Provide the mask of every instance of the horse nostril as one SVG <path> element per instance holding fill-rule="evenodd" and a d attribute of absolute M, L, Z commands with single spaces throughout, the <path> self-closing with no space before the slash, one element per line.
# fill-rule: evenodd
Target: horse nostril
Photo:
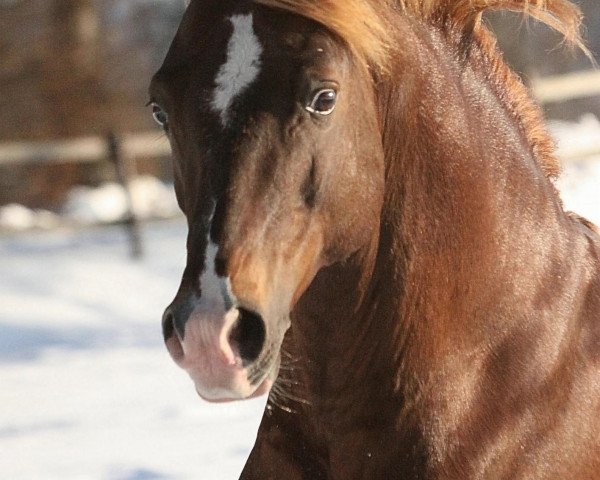
<path fill-rule="evenodd" d="M 231 333 L 229 338 L 231 343 L 237 347 L 239 354 L 242 359 L 244 366 L 257 360 L 263 348 L 266 337 L 266 331 L 264 322 L 261 316 L 256 313 L 243 308 L 239 308 L 239 316 L 236 324 Z"/>
<path fill-rule="evenodd" d="M 169 340 L 175 333 L 174 317 L 169 307 L 165 312 L 163 316 L 162 322 L 162 326 L 163 336 L 165 341 Z"/>
<path fill-rule="evenodd" d="M 181 341 L 176 333 L 175 317 L 172 312 L 171 308 L 168 308 L 163 315 L 162 324 L 163 335 L 165 344 L 172 358 L 178 363 L 182 360 L 185 354 L 184 353 L 183 346 Z"/>

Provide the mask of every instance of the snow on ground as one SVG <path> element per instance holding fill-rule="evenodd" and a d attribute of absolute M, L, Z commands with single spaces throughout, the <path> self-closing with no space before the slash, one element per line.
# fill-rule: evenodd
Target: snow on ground
<path fill-rule="evenodd" d="M 180 215 L 180 211 L 171 185 L 165 184 L 156 178 L 148 175 L 135 177 L 129 184 L 129 194 L 119 183 L 107 182 L 95 188 L 86 186 L 77 186 L 70 191 L 60 212 L 52 212 L 41 209 L 33 210 L 18 204 L 11 204 L 0 207 L 0 232 L 12 232 L 36 229 L 47 230 L 63 226 L 84 226 L 113 223 L 126 219 L 132 209 L 138 219 L 165 219 Z"/>
<path fill-rule="evenodd" d="M 185 373 L 177 369 L 163 347 L 160 330 L 160 315 L 175 293 L 185 261 L 185 223 L 180 219 L 144 226 L 146 256 L 137 262 L 128 258 L 127 236 L 121 227 L 106 227 L 102 229 L 37 231 L 0 238 L 0 478 L 15 480 L 158 480 L 163 479 L 236 480 L 253 443 L 265 400 L 214 406 L 198 400 Z M 560 184 L 567 207 L 600 223 L 600 156 L 569 163 Z M 90 221 L 122 213 L 118 208 L 100 206 L 108 198 L 81 190 L 74 193 L 68 211 Z M 600 141 L 600 123 L 587 118 L 578 125 L 553 124 L 552 129 L 561 142 L 584 143 L 592 136 Z M 159 186 L 139 190 L 152 191 L 155 197 L 164 194 Z M 12 206 L 14 217 L 27 217 L 27 213 Z"/>
<path fill-rule="evenodd" d="M 174 295 L 184 264 L 185 226 L 182 221 L 171 221 L 145 227 L 146 255 L 142 261 L 129 260 L 126 234 L 118 226 L 73 233 L 39 233 L 0 239 L 0 478 L 16 480 L 71 480 L 88 479 L 125 480 L 182 479 L 222 480 L 237 479 L 254 440 L 265 400 L 216 406 L 201 402 L 194 392 L 192 383 L 168 356 L 161 340 L 160 315 Z"/>

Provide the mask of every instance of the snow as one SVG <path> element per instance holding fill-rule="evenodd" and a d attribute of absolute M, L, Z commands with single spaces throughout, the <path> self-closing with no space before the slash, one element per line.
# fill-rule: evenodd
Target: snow
<path fill-rule="evenodd" d="M 117 227 L 74 232 L 33 233 L 0 239 L 0 432 L 0 470 L 2 478 L 33 480 L 105 479 L 110 480 L 190 479 L 224 480 L 237 479 L 253 443 L 265 400 L 214 406 L 200 401 L 183 371 L 177 369 L 162 345 L 159 317 L 174 295 L 185 261 L 185 223 L 179 220 L 146 226 L 144 230 L 147 254 L 141 262 L 129 260 L 126 233 Z"/>
<path fill-rule="evenodd" d="M 126 232 L 120 227 L 38 230 L 0 238 L 0 477 L 15 480 L 145 480 L 172 479 L 237 480 L 253 443 L 266 399 L 214 406 L 198 400 L 191 381 L 173 364 L 162 343 L 159 318 L 176 291 L 185 261 L 185 222 L 181 219 L 149 224 L 143 228 L 146 257 L 137 261 L 129 259 Z M 600 224 L 600 155 L 569 162 L 559 184 L 567 206 Z M 88 189 L 74 191 L 63 213 L 86 224 L 123 216 L 123 203 L 128 201 L 111 186 L 104 186 L 102 194 Z M 139 212 L 150 217 L 173 211 L 173 190 L 148 178 L 133 196 Z M 600 140 L 600 123 L 589 117 L 576 125 L 554 124 L 550 127 L 564 149 L 567 141 L 576 145 Z M 31 214 L 16 205 L 1 211 L 25 228 L 35 226 L 43 212 Z M 105 196 L 110 191 L 121 205 L 116 209 Z"/>
<path fill-rule="evenodd" d="M 70 192 L 63 208 L 63 214 L 74 221 L 83 224 L 108 223 L 114 222 L 124 219 L 128 214 L 130 199 L 122 186 L 111 182 L 107 182 L 98 188 L 84 187 L 77 187 Z M 178 214 L 179 210 L 171 186 L 164 184 L 152 176 L 139 176 L 132 180 L 129 186 L 131 194 L 131 201 L 133 209 L 137 217 L 142 219 L 155 218 L 168 218 Z"/>
<path fill-rule="evenodd" d="M 59 217 L 52 212 L 45 210 L 32 210 L 22 205 L 13 203 L 4 206 L 0 208 L 0 229 L 19 231 L 27 230 L 36 228 L 43 229 L 49 229 L 57 227 L 60 223 Z"/>
<path fill-rule="evenodd" d="M 173 193 L 173 186 L 162 182 L 156 178 L 148 175 L 135 177 L 129 184 L 129 194 L 119 183 L 107 182 L 95 188 L 86 186 L 77 186 L 70 191 L 64 204 L 58 214 L 43 210 L 33 210 L 21 205 L 13 204 L 0 207 L 0 231 L 24 231 L 34 229 L 51 229 L 61 226 L 84 226 L 115 223 L 127 218 L 131 208 L 138 219 L 165 219 L 180 215 L 180 211 Z"/>

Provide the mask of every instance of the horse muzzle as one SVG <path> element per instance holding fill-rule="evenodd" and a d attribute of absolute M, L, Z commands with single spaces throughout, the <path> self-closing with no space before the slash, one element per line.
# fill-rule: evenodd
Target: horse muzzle
<path fill-rule="evenodd" d="M 163 319 L 163 333 L 166 346 L 175 363 L 187 372 L 194 382 L 197 392 L 203 399 L 213 402 L 232 401 L 256 397 L 269 391 L 277 374 L 278 358 L 270 358 L 267 342 L 267 329 L 263 317 L 258 313 L 240 306 L 235 306 L 226 311 L 220 303 L 195 302 L 195 298 L 188 298 L 182 303 L 176 300 L 165 312 Z"/>
<path fill-rule="evenodd" d="M 163 332 L 166 345 L 174 361 L 190 375 L 200 396 L 208 401 L 221 401 L 247 399 L 269 391 L 277 376 L 284 336 L 290 325 L 290 313 L 297 299 L 311 281 L 319 266 L 320 238 L 312 236 L 310 241 L 287 245 L 285 250 L 270 250 L 271 242 L 263 242 L 263 248 L 256 248 L 254 243 L 231 248 L 218 247 L 209 244 L 205 254 L 204 269 L 200 276 L 193 270 L 185 271 L 178 295 L 163 315 Z"/>

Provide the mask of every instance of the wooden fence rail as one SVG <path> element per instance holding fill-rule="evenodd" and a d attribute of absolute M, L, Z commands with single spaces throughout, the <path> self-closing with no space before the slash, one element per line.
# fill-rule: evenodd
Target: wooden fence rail
<path fill-rule="evenodd" d="M 92 136 L 59 141 L 29 142 L 16 142 L 0 144 L 0 165 L 19 164 L 78 163 L 92 163 L 107 159 L 110 153 L 106 138 L 99 136 Z M 531 80 L 531 87 L 535 97 L 541 104 L 596 96 L 600 96 L 600 70 L 591 70 Z M 153 158 L 166 156 L 170 155 L 170 149 L 167 139 L 158 131 L 122 135 L 119 142 L 121 153 L 125 158 L 137 158 L 144 157 Z M 573 154 L 577 157 L 600 153 L 600 143 L 597 150 L 592 150 Z"/>
<path fill-rule="evenodd" d="M 110 142 L 106 141 L 108 137 L 94 136 L 73 139 L 56 141 L 26 142 L 12 142 L 0 144 L 0 166 L 14 164 L 23 165 L 32 164 L 73 163 L 92 163 L 107 160 L 110 156 Z M 139 158 L 144 157 L 153 158 L 171 155 L 168 141 L 161 133 L 155 132 L 140 133 L 123 135 L 119 140 L 121 155 L 127 158 Z"/>
<path fill-rule="evenodd" d="M 73 163 L 92 163 L 108 161 L 113 165 L 116 179 L 123 187 L 127 197 L 127 212 L 121 223 L 125 226 L 129 239 L 131 256 L 136 259 L 143 255 L 142 237 L 139 222 L 133 207 L 133 201 L 130 186 L 130 180 L 136 173 L 135 162 L 136 158 L 156 158 L 170 155 L 169 143 L 164 136 L 156 132 L 150 132 L 127 135 L 120 137 L 111 132 L 105 137 L 84 137 L 75 139 L 56 141 L 32 142 L 13 142 L 0 145 L 0 166 L 64 164 Z"/>
<path fill-rule="evenodd" d="M 600 70 L 589 70 L 542 78 L 531 80 L 531 87 L 535 97 L 541 104 L 598 96 L 600 96 Z"/>

